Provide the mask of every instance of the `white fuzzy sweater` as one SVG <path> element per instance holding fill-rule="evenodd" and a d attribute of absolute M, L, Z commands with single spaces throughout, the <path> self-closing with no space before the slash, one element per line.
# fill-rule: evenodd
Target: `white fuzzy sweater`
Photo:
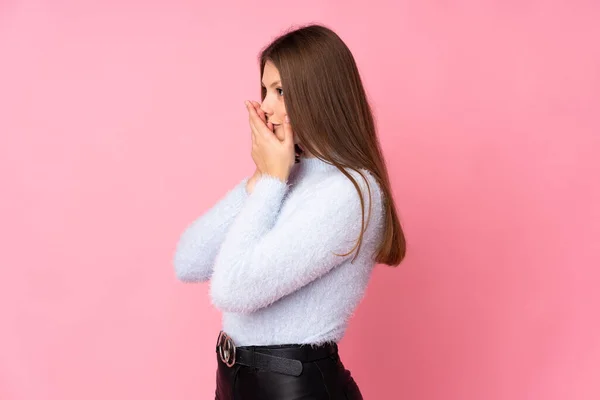
<path fill-rule="evenodd" d="M 369 181 L 373 206 L 358 257 L 351 263 L 356 251 L 342 258 L 334 254 L 347 253 L 355 244 L 361 230 L 361 206 L 359 196 L 352 182 L 335 167 L 316 158 L 302 158 L 300 163 L 294 165 L 287 183 L 263 174 L 250 195 L 246 192 L 246 177 L 210 209 L 188 226 L 179 239 L 174 257 L 175 272 L 178 279 L 187 282 L 210 281 L 210 297 L 213 305 L 223 313 L 222 329 L 232 337 L 236 345 L 319 344 L 330 341 L 339 342 L 355 309 L 363 297 L 375 263 L 374 252 L 382 238 L 384 213 L 382 193 L 374 177 L 367 170 L 362 170 Z M 357 180 L 365 198 L 365 224 L 369 213 L 369 195 L 364 179 L 354 171 L 349 171 Z"/>

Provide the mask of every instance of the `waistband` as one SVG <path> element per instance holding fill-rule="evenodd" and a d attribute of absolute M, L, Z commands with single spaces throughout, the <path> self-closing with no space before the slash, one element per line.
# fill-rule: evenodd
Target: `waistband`
<path fill-rule="evenodd" d="M 217 343 L 216 350 L 222 362 L 231 367 L 236 364 L 268 370 L 296 376 L 300 375 L 303 368 L 302 364 L 323 359 L 338 353 L 338 345 L 334 342 L 328 342 L 320 345 L 310 344 L 293 344 L 271 345 L 242 346 L 237 347 L 231 338 L 225 332 L 221 331 L 218 338 Z"/>
<path fill-rule="evenodd" d="M 331 342 L 319 345 L 309 344 L 288 344 L 278 345 L 256 346 L 243 346 L 237 347 L 237 350 L 246 351 L 252 351 L 284 358 L 297 360 L 301 362 L 310 362 L 327 357 L 338 352 L 338 347 L 337 343 Z"/>

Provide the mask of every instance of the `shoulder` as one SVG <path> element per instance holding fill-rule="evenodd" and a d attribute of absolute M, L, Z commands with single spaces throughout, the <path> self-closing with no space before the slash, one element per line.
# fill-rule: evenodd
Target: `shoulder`
<path fill-rule="evenodd" d="M 361 233 L 361 229 L 365 229 L 365 240 L 371 243 L 377 243 L 381 236 L 385 222 L 385 204 L 383 191 L 376 176 L 367 169 L 351 170 L 346 169 L 347 174 L 354 179 L 360 191 L 360 195 L 354 183 L 340 170 L 324 179 L 319 201 L 313 206 L 317 213 L 322 212 L 321 217 L 330 216 L 335 219 L 337 226 L 342 227 L 344 232 L 337 233 L 354 239 Z M 334 221 L 325 217 L 323 221 Z"/>
<path fill-rule="evenodd" d="M 364 169 L 355 170 L 349 169 L 344 170 L 354 179 L 355 183 L 341 171 L 336 171 L 328 176 L 319 183 L 318 193 L 322 196 L 327 197 L 330 201 L 341 204 L 348 205 L 353 204 L 359 207 L 361 203 L 358 191 L 359 189 L 363 196 L 364 204 L 369 205 L 369 198 L 374 206 L 380 205 L 383 198 L 381 187 L 376 177 L 371 171 Z"/>
<path fill-rule="evenodd" d="M 356 182 L 362 191 L 370 190 L 372 192 L 380 193 L 381 189 L 379 185 L 378 180 L 372 172 L 366 169 L 360 169 L 356 170 L 348 169 L 344 169 Z M 356 187 L 349 177 L 339 170 L 330 175 L 326 181 L 327 185 L 343 191 L 344 193 L 353 191 L 356 192 Z"/>

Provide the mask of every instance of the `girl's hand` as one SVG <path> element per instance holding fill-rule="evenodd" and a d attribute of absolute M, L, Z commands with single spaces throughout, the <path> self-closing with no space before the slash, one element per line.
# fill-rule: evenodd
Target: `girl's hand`
<path fill-rule="evenodd" d="M 260 107 L 260 103 L 254 101 L 250 102 L 255 108 L 257 113 L 263 122 L 268 126 L 270 130 L 273 130 L 273 125 L 270 123 L 267 124 L 266 116 Z M 257 167 L 253 175 L 249 180 L 247 185 L 247 189 L 249 193 L 251 193 L 257 180 L 260 179 L 261 175 L 262 175 L 260 171 Z"/>
<path fill-rule="evenodd" d="M 249 120 L 252 131 L 252 157 L 257 167 L 261 173 L 270 175 L 278 178 L 285 183 L 289 176 L 290 171 L 295 162 L 295 153 L 293 135 L 290 123 L 286 121 L 283 125 L 283 139 L 281 140 L 272 132 L 272 125 L 266 124 L 257 111 L 253 103 L 246 101 L 245 104 L 249 114 Z"/>
<path fill-rule="evenodd" d="M 284 141 L 284 135 L 281 131 L 278 135 L 278 133 L 274 131 L 274 127 L 272 123 L 270 122 L 267 123 L 267 119 L 265 114 L 264 113 L 261 108 L 260 103 L 259 103 L 255 101 L 251 101 L 251 104 L 254 105 L 255 109 L 256 109 L 257 113 L 261 119 L 267 126 L 272 132 L 274 132 L 277 137 L 280 141 Z"/>
<path fill-rule="evenodd" d="M 260 118 L 267 126 L 272 132 L 273 130 L 273 124 L 270 122 L 267 123 L 267 120 L 266 116 L 262 110 L 260 105 L 261 104 L 256 101 L 250 101 L 250 102 L 254 107 L 257 113 Z M 282 140 L 283 138 L 279 139 Z"/>
<path fill-rule="evenodd" d="M 261 119 L 267 126 L 272 132 L 274 130 L 273 124 L 269 122 L 267 124 L 267 119 L 265 114 L 261 107 L 260 103 L 256 101 L 251 101 L 251 103 L 254 107 L 257 113 Z M 257 167 L 252 177 L 248 181 L 246 186 L 247 194 L 251 194 L 257 181 L 262 175 L 261 171 Z M 276 135 L 281 141 L 283 138 L 276 134 Z"/>

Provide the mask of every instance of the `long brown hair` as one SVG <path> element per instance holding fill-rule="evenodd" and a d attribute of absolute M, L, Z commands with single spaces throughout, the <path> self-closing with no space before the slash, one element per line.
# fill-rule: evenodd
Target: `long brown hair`
<path fill-rule="evenodd" d="M 391 193 L 388 173 L 377 136 L 372 112 L 353 56 L 349 49 L 337 34 L 325 26 L 313 24 L 283 33 L 263 49 L 259 57 L 261 81 L 266 61 L 271 61 L 279 71 L 287 114 L 302 147 L 320 159 L 337 167 L 354 185 L 359 194 L 362 210 L 362 229 L 356 244 L 348 254 L 361 246 L 365 225 L 365 202 L 358 183 L 344 168 L 351 169 L 360 174 L 369 187 L 367 179 L 359 169 L 366 169 L 375 177 L 383 192 L 385 203 L 385 229 L 382 241 L 376 253 L 375 262 L 392 266 L 398 266 L 405 256 L 406 242 Z M 266 97 L 266 89 L 261 86 L 261 100 Z"/>

